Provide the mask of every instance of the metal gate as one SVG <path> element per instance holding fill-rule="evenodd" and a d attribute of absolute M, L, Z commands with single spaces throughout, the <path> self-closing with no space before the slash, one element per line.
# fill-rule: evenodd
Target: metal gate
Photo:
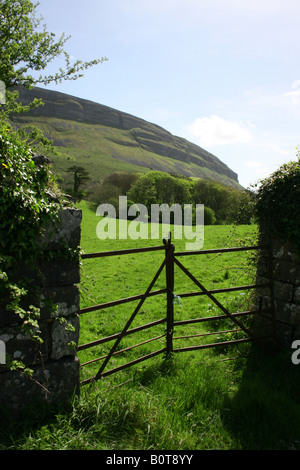
<path fill-rule="evenodd" d="M 82 260 L 96 258 L 101 258 L 111 256 L 144 253 L 154 251 L 164 251 L 164 258 L 145 292 L 140 294 L 80 309 L 80 315 L 90 312 L 108 308 L 130 302 L 139 301 L 130 317 L 121 331 L 115 334 L 78 346 L 78 352 L 111 341 L 115 341 L 107 355 L 96 358 L 86 363 L 81 364 L 81 368 L 91 362 L 102 361 L 99 370 L 94 376 L 82 381 L 82 385 L 90 383 L 161 354 L 169 355 L 175 353 L 241 343 L 252 341 L 253 337 L 251 331 L 240 322 L 240 317 L 246 317 L 263 312 L 255 310 L 250 310 L 231 314 L 226 307 L 215 297 L 215 294 L 261 288 L 270 288 L 272 297 L 272 283 L 245 285 L 221 289 L 209 290 L 189 271 L 179 259 L 188 256 L 196 256 L 217 253 L 224 253 L 265 249 L 263 246 L 250 246 L 193 251 L 176 252 L 169 233 L 169 238 L 163 240 L 163 246 L 94 253 L 82 254 Z M 191 338 L 187 336 L 174 337 L 174 331 L 177 326 L 207 322 L 213 320 L 229 319 L 234 323 L 237 328 L 233 330 L 218 331 L 219 335 L 231 332 L 242 331 L 246 336 L 241 339 L 229 340 L 185 347 L 174 347 L 174 341 L 178 339 Z M 220 311 L 220 315 L 184 320 L 175 320 L 174 315 L 174 299 L 195 296 L 204 296 L 208 297 Z M 155 321 L 134 328 L 130 328 L 146 299 L 158 295 L 166 295 L 166 313 L 164 317 Z M 114 368 L 106 370 L 111 358 L 116 354 L 122 353 L 144 344 L 165 337 L 165 346 L 155 351 Z M 165 323 L 165 333 L 121 350 L 117 348 L 124 337 Z M 177 295 L 174 294 L 174 269 L 175 265 L 197 286 L 198 290 L 190 292 L 184 292 Z M 157 290 L 152 290 L 157 280 L 165 271 L 165 288 Z M 194 336 L 215 335 L 215 331 L 210 333 L 192 335 Z"/>

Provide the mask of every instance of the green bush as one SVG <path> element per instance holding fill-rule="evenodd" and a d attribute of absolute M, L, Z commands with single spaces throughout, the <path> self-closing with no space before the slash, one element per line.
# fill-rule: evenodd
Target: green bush
<path fill-rule="evenodd" d="M 204 224 L 207 225 L 214 225 L 216 221 L 215 213 L 214 213 L 213 209 L 210 208 L 205 206 L 204 209 Z"/>
<path fill-rule="evenodd" d="M 267 178 L 261 181 L 260 186 L 257 191 L 257 198 L 255 206 L 257 218 L 262 231 L 271 235 L 287 238 L 294 243 L 300 248 L 300 161 L 298 160 L 283 165 L 275 172 Z"/>
<path fill-rule="evenodd" d="M 175 203 L 182 205 L 190 202 L 190 190 L 189 183 L 186 179 L 177 178 L 166 173 L 157 171 L 151 171 L 145 175 L 139 177 L 131 187 L 127 194 L 129 198 L 137 203 L 144 204 L 150 212 L 151 204 L 161 204 L 165 203 L 171 205 Z"/>
<path fill-rule="evenodd" d="M 48 192 L 51 178 L 51 174 L 47 165 L 36 165 L 31 149 L 13 132 L 4 125 L 0 130 L 0 246 L 1 253 L 8 255 L 13 259 L 18 260 L 36 252 L 36 237 L 46 222 L 57 210 L 57 204 L 49 199 Z"/>

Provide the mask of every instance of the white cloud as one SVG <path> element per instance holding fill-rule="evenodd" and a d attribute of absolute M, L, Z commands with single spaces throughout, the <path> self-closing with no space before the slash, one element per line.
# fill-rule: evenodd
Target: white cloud
<path fill-rule="evenodd" d="M 226 120 L 216 115 L 212 115 L 209 117 L 197 118 L 187 129 L 190 134 L 197 138 L 200 144 L 204 146 L 221 145 L 241 143 L 245 143 L 251 141 L 251 135 L 247 127 L 243 124 L 236 121 L 232 121 Z"/>

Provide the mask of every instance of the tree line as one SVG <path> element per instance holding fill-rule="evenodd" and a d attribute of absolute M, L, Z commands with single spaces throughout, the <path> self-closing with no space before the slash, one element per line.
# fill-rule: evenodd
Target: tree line
<path fill-rule="evenodd" d="M 111 204 L 118 210 L 119 196 L 128 196 L 128 207 L 137 204 L 144 204 L 150 214 L 151 204 L 180 204 L 183 208 L 184 204 L 192 204 L 194 208 L 199 204 L 204 204 L 204 219 L 206 225 L 239 223 L 240 224 L 250 224 L 254 222 L 254 194 L 248 190 L 238 189 L 213 181 L 157 171 L 150 171 L 145 174 L 137 173 L 115 172 L 104 178 L 101 183 L 90 189 L 87 193 L 87 198 L 97 205 L 106 203 Z"/>

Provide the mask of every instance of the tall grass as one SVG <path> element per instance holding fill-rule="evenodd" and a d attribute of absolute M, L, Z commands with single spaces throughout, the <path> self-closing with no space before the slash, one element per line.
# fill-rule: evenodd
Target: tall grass
<path fill-rule="evenodd" d="M 80 397 L 75 399 L 70 410 L 43 410 L 35 408 L 27 409 L 17 422 L 11 422 L 3 416 L 1 422 L 0 449 L 67 450 L 157 450 L 300 449 L 300 407 L 299 398 L 300 374 L 287 353 L 272 355 L 254 345 L 246 343 L 242 345 L 181 353 L 168 358 L 162 355 L 82 388 Z M 134 257 L 126 261 L 126 257 L 84 262 L 82 273 L 82 307 L 106 300 L 142 292 L 156 269 L 160 254 L 146 258 Z M 246 282 L 252 275 L 248 261 L 239 257 L 212 257 L 207 261 L 200 259 L 184 260 L 206 286 L 227 286 L 238 281 Z M 134 306 L 81 315 L 80 344 L 121 330 Z M 83 202 L 82 246 L 85 251 L 101 251 L 134 245 L 133 241 L 106 241 L 100 242 L 95 236 L 96 214 Z M 204 247 L 236 246 L 240 239 L 255 236 L 255 227 L 240 227 L 237 231 L 231 227 L 207 227 Z M 175 317 L 190 318 L 215 314 L 215 307 L 211 302 L 201 298 L 182 299 L 182 306 L 175 305 Z M 155 299 L 142 307 L 141 321 L 145 322 L 162 315 L 166 301 Z M 240 297 L 222 298 L 231 311 L 243 308 Z M 177 273 L 176 293 L 191 288 L 186 278 Z M 81 353 L 80 362 L 96 357 L 100 350 L 86 351 Z M 132 357 L 122 353 L 113 363 L 118 364 Z M 200 332 L 199 325 L 185 329 L 184 334 Z M 93 367 L 82 375 L 94 373 Z M 152 242 L 143 240 L 142 245 Z M 182 330 L 173 333 L 179 336 Z M 200 340 L 191 337 L 191 342 Z M 209 332 L 206 327 L 201 332 Z M 95 371 L 100 366 L 96 362 Z"/>

